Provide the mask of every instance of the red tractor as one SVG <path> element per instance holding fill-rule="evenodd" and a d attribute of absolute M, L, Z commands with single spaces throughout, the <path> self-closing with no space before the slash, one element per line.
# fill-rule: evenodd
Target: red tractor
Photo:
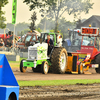
<path fill-rule="evenodd" d="M 78 73 L 82 73 L 88 71 L 89 68 L 95 68 L 96 72 L 99 73 L 100 73 L 100 39 L 99 30 L 98 28 L 90 27 L 82 27 L 81 29 L 81 33 L 78 34 L 81 36 L 82 36 L 81 47 L 81 49 L 74 53 L 73 51 L 72 55 L 77 56 L 77 65 L 79 66 L 78 68 L 79 70 L 77 71 L 81 71 Z"/>

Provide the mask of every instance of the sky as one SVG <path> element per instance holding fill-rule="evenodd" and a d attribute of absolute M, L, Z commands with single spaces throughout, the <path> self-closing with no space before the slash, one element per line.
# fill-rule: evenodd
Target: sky
<path fill-rule="evenodd" d="M 29 20 L 31 16 L 31 15 L 33 12 L 34 11 L 29 11 L 29 7 L 24 3 L 23 4 L 23 0 L 17 0 L 17 10 L 16 23 L 20 23 L 23 22 L 30 23 L 30 20 Z M 84 18 L 86 19 L 92 16 L 93 15 L 100 15 L 100 9 L 99 11 L 100 7 L 100 0 L 90 0 L 94 3 L 93 7 L 94 8 L 90 10 L 89 13 L 90 14 L 86 14 L 82 13 L 81 15 L 81 19 L 85 19 Z M 5 10 L 5 16 L 7 21 L 5 22 L 7 23 L 11 23 L 12 21 L 12 1 L 14 0 L 7 0 L 10 2 L 6 5 L 4 5 L 6 6 L 2 8 L 3 10 L 4 12 Z M 62 17 L 64 17 L 68 20 L 66 21 L 73 21 L 74 19 L 73 15 L 70 15 L 69 17 L 69 15 L 65 13 L 65 15 L 64 13 Z M 36 12 L 38 12 L 37 15 L 37 19 L 36 24 L 38 24 L 40 22 L 41 18 L 41 16 L 39 12 L 38 11 L 37 9 Z"/>

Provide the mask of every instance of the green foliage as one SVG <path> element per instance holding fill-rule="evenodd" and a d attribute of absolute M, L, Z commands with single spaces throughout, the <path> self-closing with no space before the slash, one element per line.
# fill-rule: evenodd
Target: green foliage
<path fill-rule="evenodd" d="M 68 28 L 73 29 L 75 28 L 75 23 L 74 22 L 66 21 L 66 19 L 64 18 L 60 19 L 59 20 L 59 27 L 58 28 L 59 32 L 63 34 L 63 38 L 67 38 L 68 32 Z M 48 31 L 50 30 L 50 32 L 54 33 L 55 32 L 54 27 L 54 25 L 55 21 L 51 19 L 48 19 L 48 20 L 44 18 L 43 19 L 42 18 L 40 22 L 37 26 L 37 28 L 41 28 L 43 30 L 45 29 L 43 28 L 47 28 L 44 30 Z M 46 23 L 46 27 L 45 27 L 45 23 Z"/>
<path fill-rule="evenodd" d="M 63 35 L 64 40 L 66 37 L 67 39 L 68 31 L 68 27 L 70 29 L 74 29 L 75 27 L 75 23 L 73 22 L 67 21 L 65 20 L 67 19 L 63 18 L 59 20 L 59 25 L 58 30 L 62 30 L 60 31 Z"/>
<path fill-rule="evenodd" d="M 0 7 L 4 7 L 8 2 L 8 0 L 0 0 Z"/>
<path fill-rule="evenodd" d="M 29 32 L 31 30 L 29 29 L 25 29 L 20 32 L 18 32 L 18 36 L 24 35 L 25 34 Z"/>
<path fill-rule="evenodd" d="M 6 27 L 6 24 L 4 23 L 6 20 L 7 19 L 3 16 L 4 14 L 1 10 L 0 12 L 0 28 L 2 28 L 2 29 Z"/>
<path fill-rule="evenodd" d="M 20 36 L 22 31 L 22 35 L 26 33 L 28 31 L 30 31 L 29 26 L 28 28 L 29 24 L 28 23 L 22 22 L 23 23 L 19 23 L 16 25 L 16 29 L 15 30 L 17 35 L 18 32 L 18 36 L 19 34 Z"/>
<path fill-rule="evenodd" d="M 32 21 L 29 27 L 31 31 L 35 30 L 35 21 L 37 20 L 37 16 L 35 10 L 31 16 L 31 19 L 30 20 Z"/>
<path fill-rule="evenodd" d="M 25 29 L 28 29 L 29 27 L 28 28 L 29 24 L 27 23 L 24 22 L 16 24 L 15 28 L 15 32 L 16 36 L 18 32 L 19 33 Z M 14 25 L 11 23 L 7 23 L 6 28 L 7 28 L 12 31 L 14 31 Z M 0 33 L 4 33 L 4 30 L 2 29 L 0 29 Z M 6 34 L 8 31 L 9 30 L 6 30 Z"/>
<path fill-rule="evenodd" d="M 2 7 L 4 7 L 8 2 L 8 0 L 0 0 L 0 28 L 2 28 L 2 29 L 6 27 L 6 24 L 4 23 L 6 20 L 6 18 L 4 16 L 5 12 L 2 11 Z"/>
<path fill-rule="evenodd" d="M 52 30 L 50 30 L 51 33 L 55 33 L 54 32 L 53 28 Z"/>
<path fill-rule="evenodd" d="M 42 13 L 42 16 L 48 16 L 50 18 L 55 18 L 55 32 L 59 31 L 58 30 L 59 24 L 59 20 L 66 11 L 69 15 L 73 14 L 75 19 L 76 17 L 77 19 L 77 16 L 81 14 L 83 12 L 85 12 L 85 14 L 89 13 L 89 10 L 92 9 L 94 3 L 91 3 L 91 0 L 40 0 L 42 1 L 38 0 L 24 0 L 24 2 L 30 6 L 30 10 L 34 10 L 36 8 L 40 8 L 40 12 Z"/>
<path fill-rule="evenodd" d="M 57 0 L 23 0 L 23 3 L 26 3 L 30 8 L 30 10 L 33 10 L 37 8 L 43 8 L 48 6 L 49 5 L 53 5 L 51 4 L 55 2 L 56 5 Z"/>
<path fill-rule="evenodd" d="M 47 31 L 53 29 L 54 29 L 54 24 L 55 22 L 51 19 L 43 18 L 43 20 L 42 18 L 40 22 L 37 26 L 37 28 L 39 28 L 45 31 Z"/>
<path fill-rule="evenodd" d="M 55 31 L 57 32 L 59 28 L 58 29 L 59 25 L 59 22 L 60 24 L 59 20 L 66 11 L 69 15 L 73 14 L 75 19 L 76 17 L 77 19 L 77 16 L 81 14 L 83 12 L 87 13 L 85 14 L 89 13 L 89 10 L 92 9 L 93 3 L 90 2 L 90 0 L 60 0 L 60 3 L 59 0 L 57 2 L 57 6 L 53 1 L 51 6 L 50 4 L 48 7 L 48 11 L 47 12 L 49 13 L 47 13 L 49 17 L 54 18 L 55 18 Z"/>
<path fill-rule="evenodd" d="M 43 31 L 39 28 L 36 29 L 36 30 L 41 33 Z"/>

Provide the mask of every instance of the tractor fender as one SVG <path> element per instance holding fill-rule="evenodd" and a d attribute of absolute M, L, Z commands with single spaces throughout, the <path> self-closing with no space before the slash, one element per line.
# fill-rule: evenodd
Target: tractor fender
<path fill-rule="evenodd" d="M 97 50 L 97 48 L 94 48 L 92 54 L 91 55 L 91 59 L 95 59 L 95 56 L 99 54 L 100 52 L 100 51 Z"/>
<path fill-rule="evenodd" d="M 52 53 L 55 48 L 58 48 L 58 46 L 54 46 L 56 47 L 53 47 L 50 54 L 50 59 L 52 54 Z"/>
<path fill-rule="evenodd" d="M 96 53 L 90 58 L 94 59 L 99 53 L 100 55 L 100 51 Z"/>

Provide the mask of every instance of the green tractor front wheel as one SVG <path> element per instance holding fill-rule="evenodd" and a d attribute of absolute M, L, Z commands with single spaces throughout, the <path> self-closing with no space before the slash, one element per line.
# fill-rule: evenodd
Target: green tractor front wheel
<path fill-rule="evenodd" d="M 46 61 L 44 61 L 41 66 L 41 70 L 43 74 L 47 74 L 49 70 L 48 62 Z"/>
<path fill-rule="evenodd" d="M 28 67 L 24 67 L 23 65 L 23 61 L 26 59 L 22 59 L 24 60 L 21 60 L 20 65 L 20 71 L 25 73 L 27 68 Z"/>

